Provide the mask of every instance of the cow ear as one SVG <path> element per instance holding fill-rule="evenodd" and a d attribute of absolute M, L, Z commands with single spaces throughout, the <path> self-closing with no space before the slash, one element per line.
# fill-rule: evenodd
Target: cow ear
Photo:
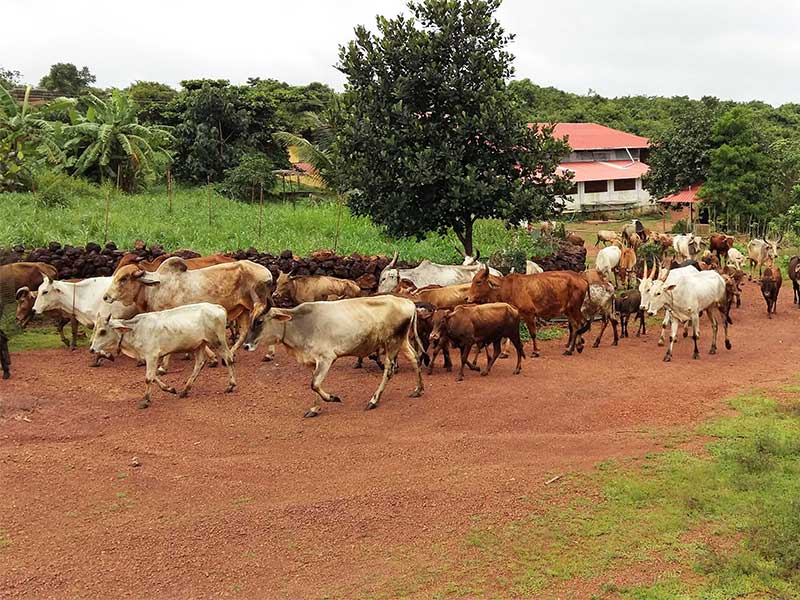
<path fill-rule="evenodd" d="M 271 318 L 278 321 L 289 321 L 293 318 L 291 314 L 285 313 L 279 312 L 281 313 L 276 313 L 272 314 Z"/>
<path fill-rule="evenodd" d="M 26 286 L 18 289 L 16 293 L 15 298 L 16 300 L 20 300 L 25 297 L 30 293 L 30 289 Z"/>
<path fill-rule="evenodd" d="M 673 291 L 677 284 L 674 283 L 664 287 L 664 290 L 669 292 Z"/>
<path fill-rule="evenodd" d="M 145 275 L 145 271 L 141 269 L 137 269 L 131 276 L 133 279 L 137 279 L 142 277 Z"/>
<path fill-rule="evenodd" d="M 120 321 L 115 323 L 110 323 L 110 326 L 121 333 L 127 333 L 131 331 L 131 327 L 127 325 L 124 321 Z"/>

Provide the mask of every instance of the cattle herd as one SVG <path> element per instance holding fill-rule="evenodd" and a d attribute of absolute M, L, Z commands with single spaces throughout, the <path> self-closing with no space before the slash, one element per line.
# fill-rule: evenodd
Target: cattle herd
<path fill-rule="evenodd" d="M 313 369 L 311 384 L 316 400 L 304 416 L 318 416 L 322 402 L 341 401 L 322 387 L 332 363 L 343 356 L 375 360 L 383 369 L 383 378 L 366 406 L 375 409 L 402 355 L 417 372 L 412 398 L 423 394 L 422 364 L 430 374 L 440 353 L 447 371 L 452 369 L 450 349 L 461 353 L 457 379 L 464 379 L 464 366 L 488 376 L 496 360 L 513 347 L 517 358 L 514 374 L 520 373 L 525 353 L 519 330 L 523 321 L 531 335 L 531 357 L 540 355 L 535 333 L 544 321 L 565 317 L 569 332 L 564 355 L 584 351 L 584 336 L 596 320 L 603 322 L 594 346 L 598 347 L 608 324 L 612 325 L 614 346 L 627 335 L 630 316 L 638 321 L 636 336 L 646 333 L 645 315 L 664 313 L 659 345 L 666 345 L 666 330 L 671 331 L 664 361 L 671 360 L 680 324 L 687 338 L 690 325 L 697 359 L 700 318 L 705 313 L 713 331 L 709 354 L 716 353 L 718 330 L 722 325 L 726 349 L 732 348 L 728 332 L 732 308 L 741 304 L 740 291 L 747 259 L 752 280 L 756 268 L 769 319 L 774 314 L 782 279 L 777 260 L 780 238 L 754 239 L 747 244 L 747 257 L 734 247 L 734 237 L 716 233 L 707 240 L 693 234 L 671 236 L 649 231 L 636 220 L 619 231 L 598 231 L 596 246 L 602 244 L 593 267 L 583 272 L 545 270 L 528 260 L 525 273 L 503 274 L 469 255 L 461 265 L 442 265 L 425 260 L 414 268 L 399 268 L 396 256 L 380 273 L 377 294 L 368 296 L 352 281 L 329 276 L 280 273 L 276 280 L 265 266 L 219 254 L 187 260 L 173 255 L 148 262 L 133 254 L 124 256 L 112 276 L 59 281 L 51 264 L 23 262 L 0 266 L 0 302 L 16 298 L 18 324 L 24 328 L 35 314 L 53 317 L 64 345 L 74 349 L 79 324 L 92 328 L 91 351 L 95 368 L 123 353 L 145 365 L 145 386 L 141 409 L 150 405 L 152 382 L 167 393 L 179 393 L 162 380 L 172 354 L 193 354 L 195 365 L 180 394 L 186 396 L 205 364 L 221 361 L 228 371 L 227 393 L 236 390 L 234 365 L 236 350 L 254 351 L 259 344 L 267 347 L 264 360 L 271 360 L 278 343 L 297 361 Z M 788 265 L 795 303 L 800 304 L 800 258 L 794 256 Z M 642 243 L 649 240 L 662 250 L 660 259 L 648 264 L 636 255 Z M 11 376 L 6 334 L 0 330 L 0 357 L 4 380 Z M 569 233 L 569 243 L 584 245 L 581 237 Z M 482 350 L 487 357 L 484 368 L 478 366 Z M 71 324 L 71 339 L 64 336 L 65 325 Z"/>

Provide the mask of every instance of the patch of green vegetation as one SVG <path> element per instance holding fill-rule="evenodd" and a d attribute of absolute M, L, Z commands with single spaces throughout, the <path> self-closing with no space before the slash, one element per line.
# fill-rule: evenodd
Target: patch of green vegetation
<path fill-rule="evenodd" d="M 724 599 L 747 596 L 788 599 L 800 596 L 800 404 L 784 405 L 761 395 L 745 395 L 729 402 L 738 413 L 706 423 L 696 433 L 713 439 L 700 456 L 681 450 L 653 453 L 629 463 L 606 461 L 592 474 L 570 476 L 574 487 L 585 491 L 562 506 L 551 506 L 503 526 L 491 526 L 476 518 L 462 545 L 466 559 L 448 562 L 447 567 L 420 579 L 418 573 L 408 578 L 414 584 L 404 589 L 407 596 L 440 597 L 539 597 L 555 584 L 562 588 L 572 579 L 601 579 L 595 597 L 652 600 L 681 598 L 692 599 Z M 625 588 L 614 582 L 614 572 L 633 568 L 644 573 L 650 583 Z M 677 576 L 677 567 L 693 566 L 691 580 Z M 403 588 L 393 581 L 393 590 Z"/>
<path fill-rule="evenodd" d="M 264 204 L 262 230 L 259 237 L 259 205 L 234 200 L 212 193 L 210 224 L 206 188 L 176 189 L 171 213 L 164 188 L 154 188 L 146 193 L 114 196 L 111 200 L 108 238 L 122 248 L 131 248 L 137 239 L 160 244 L 167 249 L 190 248 L 204 254 L 252 247 L 275 253 L 288 249 L 301 256 L 319 249 L 333 248 L 340 206 L 325 196 L 296 202 L 270 202 Z M 4 194 L 0 209 L 0 246 L 19 244 L 42 247 L 52 241 L 81 246 L 91 241 L 103 243 L 105 228 L 105 198 L 82 196 L 73 198 L 64 206 L 45 207 L 35 201 L 31 193 Z M 401 259 L 413 261 L 425 258 L 438 262 L 460 263 L 462 258 L 455 248 L 460 245 L 452 231 L 448 236 L 431 235 L 421 242 L 414 239 L 395 240 L 366 218 L 353 216 L 345 206 L 341 212 L 341 227 L 337 249 L 340 253 L 389 254 L 398 249 Z M 479 220 L 475 228 L 475 241 L 483 256 L 488 257 L 497 251 L 515 246 L 513 235 L 500 220 Z"/>
<path fill-rule="evenodd" d="M 565 334 L 565 332 L 563 328 L 556 325 L 541 327 L 537 327 L 537 340 L 542 341 L 559 340 L 563 338 Z M 527 335 L 526 340 L 530 340 L 530 335 L 526 327 L 523 332 Z"/>
<path fill-rule="evenodd" d="M 0 530 L 0 550 L 6 548 L 12 544 L 12 541 L 5 530 Z"/>
<path fill-rule="evenodd" d="M 38 320 L 31 323 L 23 332 L 15 322 L 12 308 L 7 308 L 0 322 L 0 327 L 9 337 L 9 351 L 13 353 L 31 350 L 38 350 L 60 348 L 65 348 L 58 334 L 54 325 L 47 321 Z M 86 348 L 89 344 L 90 334 L 85 337 L 79 337 L 77 343 L 79 348 Z M 65 329 L 65 335 L 70 336 L 69 325 Z"/>

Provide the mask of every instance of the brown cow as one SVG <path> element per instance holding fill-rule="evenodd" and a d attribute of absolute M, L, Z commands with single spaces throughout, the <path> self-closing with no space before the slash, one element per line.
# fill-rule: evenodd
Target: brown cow
<path fill-rule="evenodd" d="M 618 345 L 619 336 L 617 327 L 618 323 L 614 308 L 615 288 L 604 275 L 595 269 L 588 269 L 581 274 L 590 284 L 581 309 L 586 322 L 583 327 L 587 332 L 598 313 L 602 319 L 602 326 L 599 334 L 592 346 L 598 348 L 609 322 L 611 322 L 614 336 L 612 345 Z M 579 348 L 584 344 L 582 338 L 579 342 Z M 579 335 L 582 335 L 586 331 L 581 331 Z"/>
<path fill-rule="evenodd" d="M 420 288 L 416 288 L 413 284 L 407 280 L 402 280 L 392 293 L 399 296 L 408 298 L 418 303 L 419 302 L 429 303 L 438 309 L 450 309 L 462 304 L 466 303 L 471 284 L 458 284 L 446 286 L 431 285 Z"/>
<path fill-rule="evenodd" d="M 615 277 L 621 282 L 624 287 L 628 287 L 629 275 L 633 272 L 637 262 L 637 258 L 636 253 L 633 247 L 632 247 L 622 249 L 620 259 L 615 269 Z"/>
<path fill-rule="evenodd" d="M 578 246 L 584 246 L 585 243 L 583 238 L 578 235 L 577 233 L 573 232 L 567 232 L 565 239 L 568 243 Z"/>
<path fill-rule="evenodd" d="M 727 261 L 727 256 L 728 250 L 734 246 L 735 238 L 732 236 L 721 233 L 715 233 L 710 236 L 710 243 L 709 248 L 710 252 L 715 253 L 719 262 L 723 261 L 723 256 Z"/>
<path fill-rule="evenodd" d="M 78 321 L 75 315 L 70 314 L 62 310 L 52 310 L 45 313 L 46 315 L 54 320 L 61 340 L 71 351 L 77 348 L 78 327 Z M 24 329 L 28 324 L 35 314 L 33 308 L 36 300 L 37 292 L 31 290 L 26 286 L 17 290 L 16 299 L 17 303 L 16 308 L 16 321 L 20 329 Z M 71 340 L 67 339 L 64 333 L 64 328 L 67 324 L 71 324 Z"/>
<path fill-rule="evenodd" d="M 306 302 L 334 300 L 345 298 L 353 298 L 361 296 L 361 288 L 351 280 L 327 276 L 314 275 L 304 276 L 293 276 L 287 273 L 279 272 L 273 297 L 277 300 L 285 302 L 293 306 Z"/>
<path fill-rule="evenodd" d="M 793 303 L 800 305 L 800 257 L 795 255 L 791 257 L 787 268 L 789 277 L 792 282 L 793 290 Z"/>
<path fill-rule="evenodd" d="M 521 359 L 525 356 L 520 338 L 519 327 L 520 315 L 518 310 L 507 303 L 496 302 L 478 305 L 461 305 L 448 312 L 435 324 L 430 336 L 430 342 L 436 346 L 444 339 L 460 350 L 461 364 L 456 380 L 461 381 L 464 377 L 464 366 L 468 365 L 472 370 L 478 370 L 477 364 L 470 364 L 468 358 L 474 344 L 480 348 L 492 344 L 493 352 L 487 363 L 486 369 L 480 372 L 482 376 L 487 376 L 500 353 L 503 338 L 509 338 L 517 351 L 517 363 L 513 374 L 518 374 L 521 370 Z"/>
<path fill-rule="evenodd" d="M 511 274 L 499 279 L 490 279 L 488 269 L 482 269 L 473 279 L 468 298 L 469 303 L 505 302 L 517 308 L 522 318 L 528 326 L 533 342 L 533 356 L 538 356 L 538 348 L 536 340 L 536 318 L 549 319 L 563 315 L 568 318 L 570 334 L 565 355 L 571 355 L 575 348 L 577 333 L 584 323 L 581 309 L 589 284 L 580 274 L 570 271 L 551 271 L 534 275 Z"/>
<path fill-rule="evenodd" d="M 452 364 L 449 352 L 449 345 L 447 340 L 441 339 L 431 349 L 431 344 L 430 335 L 440 320 L 450 312 L 449 310 L 438 309 L 431 304 L 422 302 L 415 302 L 417 313 L 417 330 L 422 346 L 429 359 L 428 366 L 428 374 L 432 373 L 434 362 L 439 353 L 442 352 L 444 360 L 444 367 L 448 372 L 452 372 Z"/>
<path fill-rule="evenodd" d="M 161 264 L 166 260 L 177 254 L 164 254 L 157 257 L 150 261 L 148 261 L 134 253 L 126 253 L 120 260 L 115 270 L 115 273 L 125 266 L 132 265 L 136 265 L 142 270 L 148 272 L 156 271 Z M 183 259 L 189 270 L 193 270 L 219 264 L 236 262 L 236 259 L 220 253 L 187 259 Z"/>
<path fill-rule="evenodd" d="M 42 262 L 18 262 L 0 266 L 0 314 L 4 304 L 15 302 L 16 293 L 19 288 L 26 287 L 37 290 L 46 276 L 51 279 L 55 279 L 57 272 L 53 266 Z"/>
<path fill-rule="evenodd" d="M 761 292 L 766 302 L 768 316 L 771 320 L 772 314 L 776 314 L 776 307 L 779 293 L 782 283 L 781 270 L 770 262 L 765 266 L 761 280 Z"/>
<path fill-rule="evenodd" d="M 729 277 L 733 283 L 733 291 L 736 302 L 736 306 L 737 308 L 741 306 L 741 287 L 744 281 L 746 274 L 742 269 L 738 269 L 733 266 L 732 263 L 728 263 L 721 271 L 723 277 Z"/>

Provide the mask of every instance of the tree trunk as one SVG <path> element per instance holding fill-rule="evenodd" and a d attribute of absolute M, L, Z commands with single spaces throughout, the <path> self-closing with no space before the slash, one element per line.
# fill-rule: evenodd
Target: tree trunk
<path fill-rule="evenodd" d="M 473 251 L 473 223 L 472 219 L 467 219 L 464 227 L 464 231 L 462 232 L 455 230 L 457 236 L 463 246 L 465 255 L 470 256 L 474 256 Z"/>

